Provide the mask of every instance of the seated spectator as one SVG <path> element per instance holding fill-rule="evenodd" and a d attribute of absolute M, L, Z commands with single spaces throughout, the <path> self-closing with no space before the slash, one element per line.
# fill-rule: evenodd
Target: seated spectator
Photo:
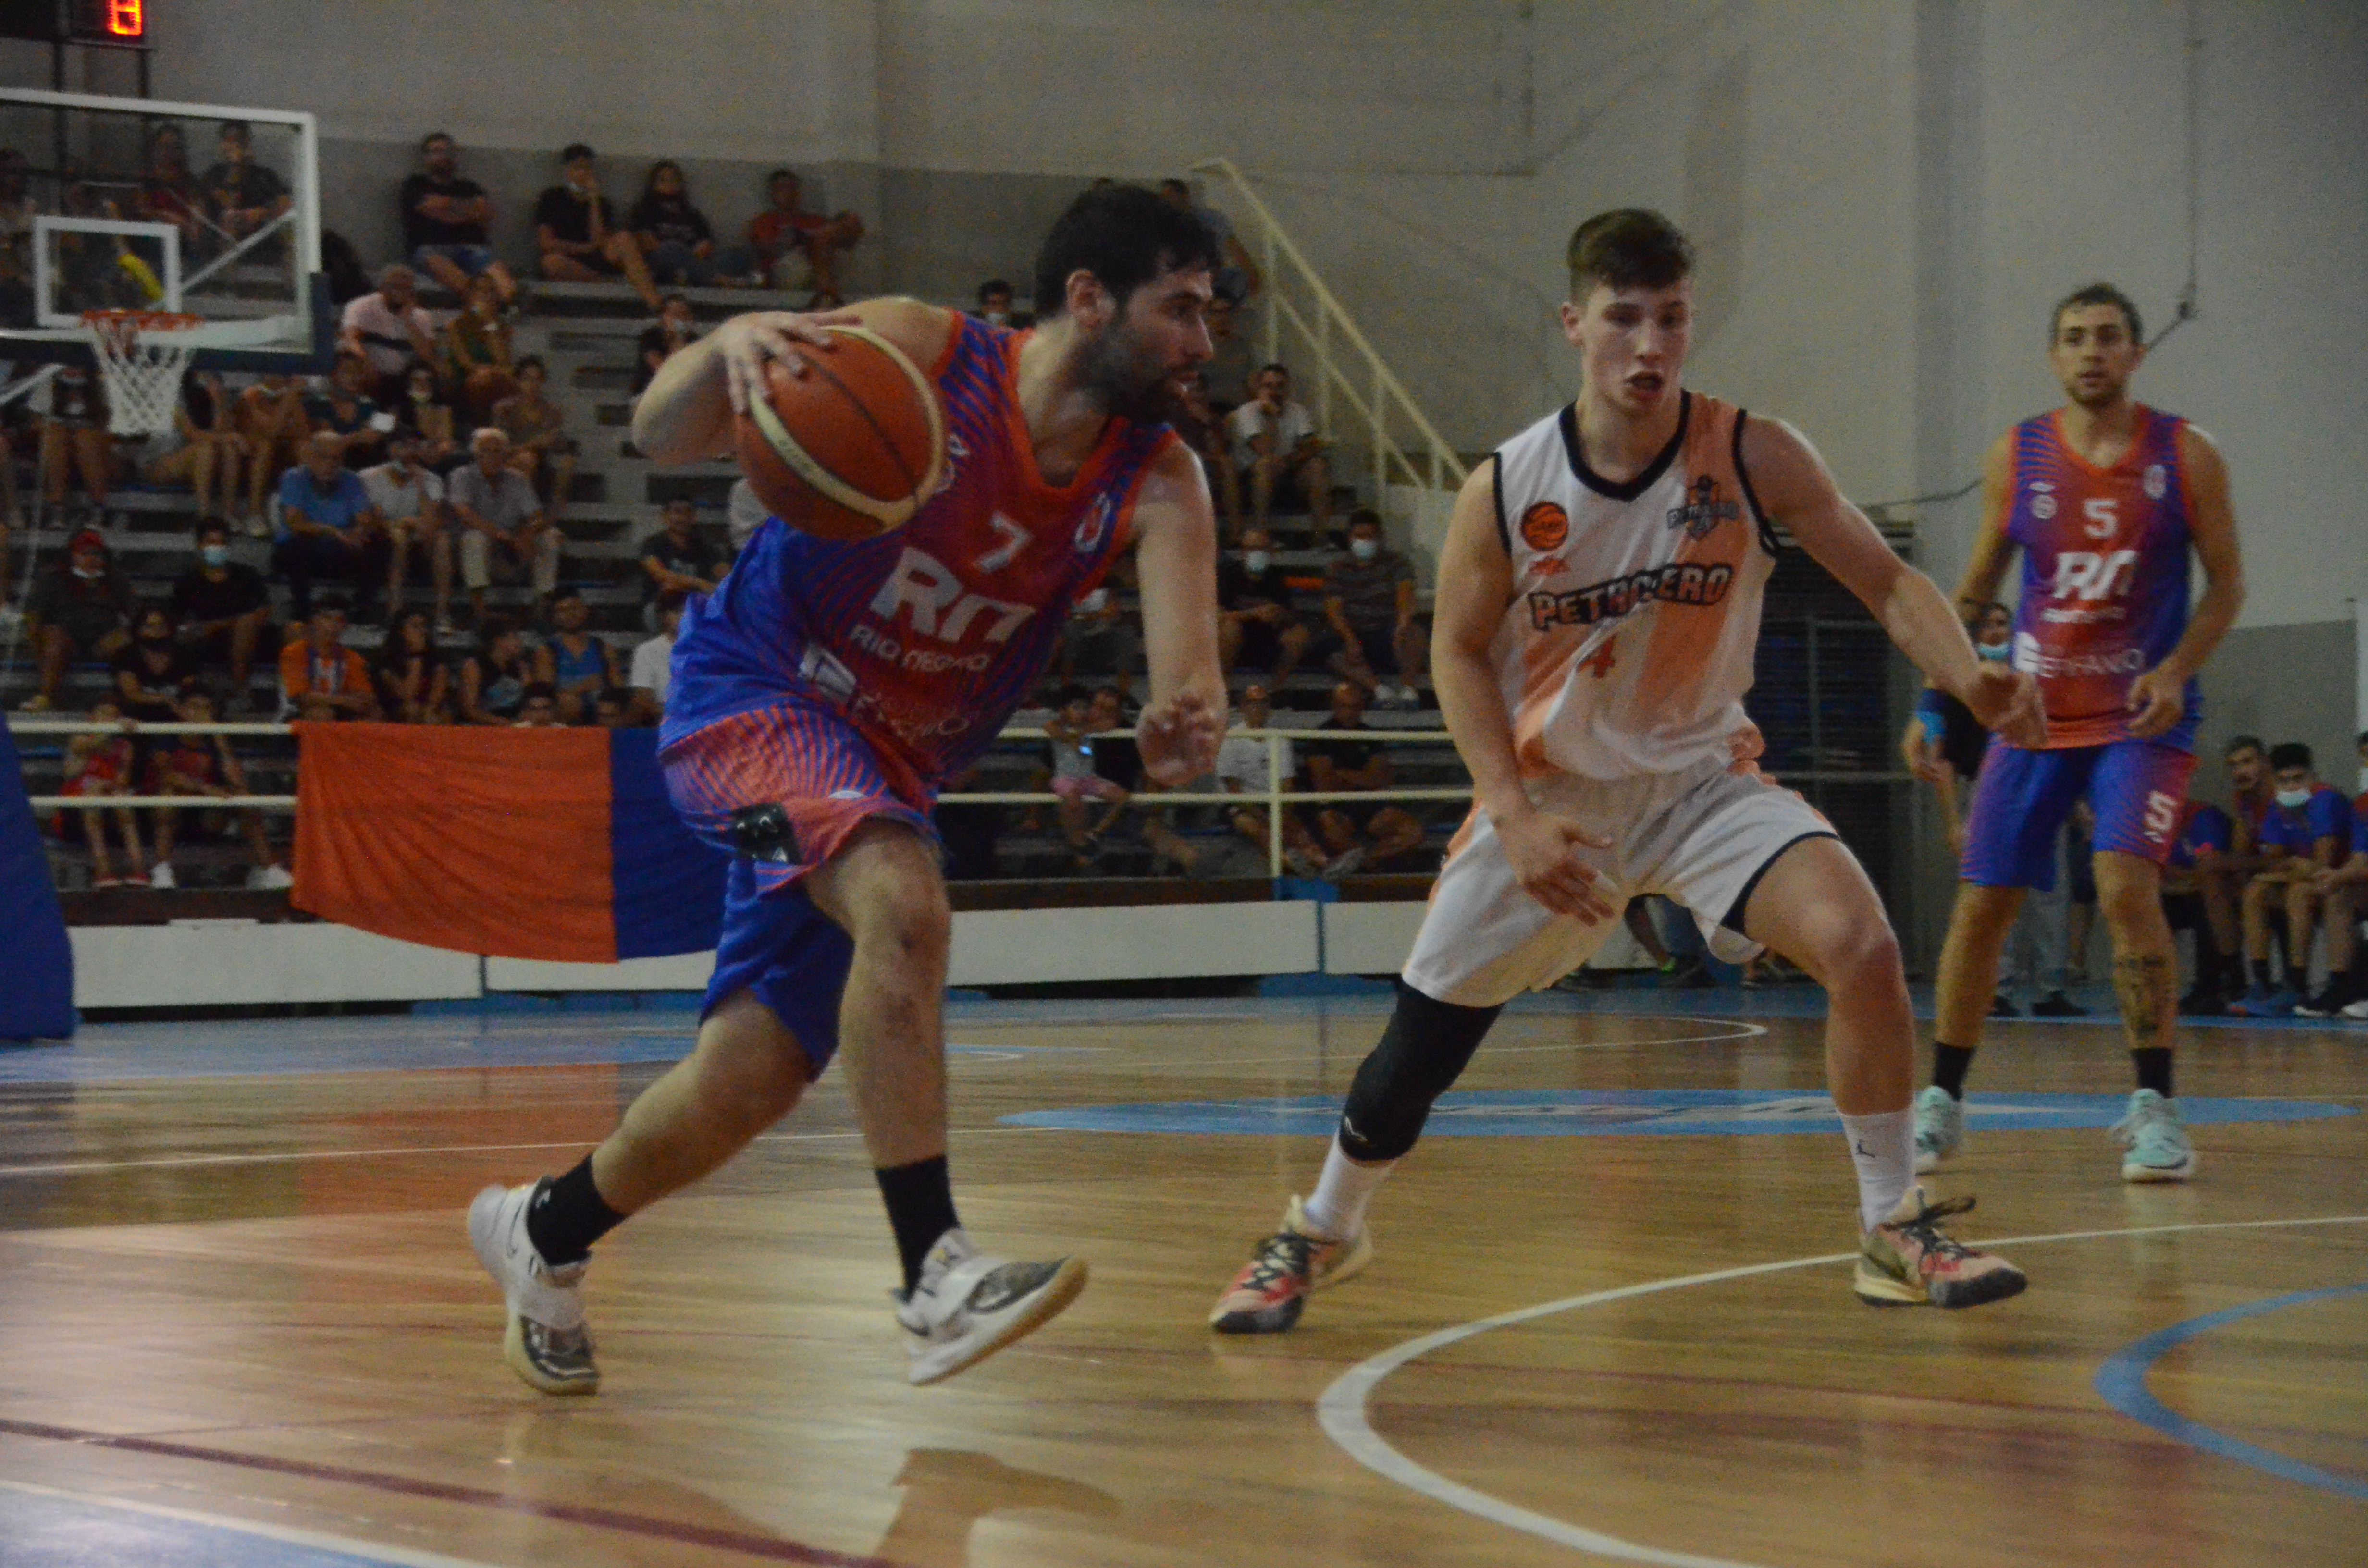
<path fill-rule="evenodd" d="M 460 445 L 452 408 L 441 395 L 433 369 L 425 365 L 415 367 L 406 379 L 404 401 L 395 408 L 396 429 L 390 433 L 390 449 L 397 435 L 407 431 L 418 439 L 414 462 L 441 479 L 468 458 Z"/>
<path fill-rule="evenodd" d="M 590 723 L 596 727 L 613 730 L 638 726 L 635 703 L 632 692 L 620 687 L 607 687 L 594 694 Z"/>
<path fill-rule="evenodd" d="M 664 505 L 661 528 L 643 544 L 639 562 L 643 576 L 643 618 L 645 628 L 655 630 L 658 624 L 659 602 L 665 595 L 685 596 L 713 591 L 721 581 L 724 567 L 717 551 L 698 534 L 696 506 L 689 498 L 677 496 Z"/>
<path fill-rule="evenodd" d="M 271 620 L 268 590 L 261 574 L 250 566 L 230 560 L 230 534 L 222 522 L 203 522 L 197 530 L 198 563 L 175 580 L 169 604 L 180 641 L 202 666 L 210 663 L 228 669 L 232 690 L 227 710 L 242 711 L 256 651 Z"/>
<path fill-rule="evenodd" d="M 450 673 L 437 655 L 427 614 L 416 609 L 397 615 L 371 672 L 382 711 L 390 722 L 427 723 L 427 713 L 446 703 Z"/>
<path fill-rule="evenodd" d="M 248 793 L 244 771 L 223 735 L 182 733 L 159 744 L 149 758 L 146 793 L 224 800 Z M 192 807 L 152 809 L 154 821 L 154 860 L 148 878 L 151 888 L 168 889 L 177 885 L 171 859 L 183 834 L 219 835 L 229 819 L 230 812 Z M 235 818 L 253 858 L 245 884 L 251 889 L 283 889 L 292 886 L 293 879 L 272 849 L 260 810 L 245 806 L 235 810 Z M 184 724 L 210 724 L 216 721 L 211 697 L 202 689 L 192 689 L 181 699 L 176 718 Z"/>
<path fill-rule="evenodd" d="M 563 182 L 543 191 L 534 209 L 540 269 L 546 278 L 581 282 L 599 281 L 621 276 L 629 281 L 653 313 L 659 308 L 659 297 L 637 241 L 630 231 L 619 227 L 612 204 L 601 194 L 593 150 L 579 142 L 562 151 Z"/>
<path fill-rule="evenodd" d="M 1385 706 L 1414 709 L 1421 702 L 1413 684 L 1427 669 L 1428 636 L 1417 615 L 1415 574 L 1410 562 L 1383 544 L 1379 515 L 1362 507 L 1351 515 L 1348 551 L 1328 562 L 1324 590 L 1324 614 L 1331 635 L 1326 644 L 1332 671 Z M 1395 687 L 1386 677 L 1397 676 Z"/>
<path fill-rule="evenodd" d="M 172 614 L 160 605 L 142 608 L 134 618 L 132 640 L 111 661 L 113 682 L 124 715 L 139 722 L 169 723 L 176 722 L 180 699 L 198 685 L 199 665 L 193 653 L 175 641 Z"/>
<path fill-rule="evenodd" d="M 517 627 L 502 618 L 489 618 L 480 624 L 478 646 L 463 660 L 459 668 L 458 712 L 461 722 L 492 726 L 510 726 L 518 721 L 529 686 L 551 691 L 551 665 L 547 650 L 529 645 Z"/>
<path fill-rule="evenodd" d="M 562 722 L 570 724 L 584 722 L 596 694 L 617 685 L 618 673 L 612 650 L 604 639 L 588 630 L 590 610 L 580 593 L 572 589 L 559 594 L 552 601 L 551 612 L 554 633 L 546 645 Z"/>
<path fill-rule="evenodd" d="M 513 466 L 508 437 L 497 427 L 480 428 L 472 439 L 472 462 L 454 471 L 447 488 L 447 506 L 458 528 L 462 581 L 471 597 L 473 618 L 484 621 L 487 595 L 495 575 L 529 574 L 536 619 L 542 619 L 556 585 L 561 543 L 557 528 L 549 522 L 529 480 Z"/>
<path fill-rule="evenodd" d="M 1105 582 L 1078 597 L 1064 627 L 1057 662 L 1058 674 L 1064 678 L 1123 676 L 1127 672 L 1129 631 L 1126 617 L 1116 592 Z"/>
<path fill-rule="evenodd" d="M 107 505 L 114 457 L 106 397 L 87 367 L 69 364 L 35 389 L 28 400 L 39 418 L 38 466 L 44 479 L 44 498 L 52 514 L 64 508 L 69 474 L 81 479 L 87 515 L 96 519 Z"/>
<path fill-rule="evenodd" d="M 1015 330 L 1022 330 L 1034 324 L 1034 316 L 1015 309 L 1015 292 L 1012 283 L 1001 278 L 995 278 L 982 284 L 977 290 L 977 305 L 973 314 L 990 324 Z"/>
<path fill-rule="evenodd" d="M 1214 770 L 1219 788 L 1230 793 L 1264 796 L 1274 787 L 1287 793 L 1294 788 L 1296 766 L 1292 742 L 1285 737 L 1258 737 L 1237 733 L 1228 734 L 1221 744 Z M 1296 814 L 1286 811 L 1282 818 L 1282 840 L 1286 865 L 1305 878 L 1319 875 L 1328 857 Z M 1266 729 L 1275 724 L 1268 687 L 1253 682 L 1242 689 L 1231 729 L 1236 732 Z M 1268 805 L 1235 807 L 1230 820 L 1236 836 L 1256 846 L 1261 857 L 1268 853 L 1271 818 Z"/>
<path fill-rule="evenodd" d="M 94 890 L 114 888 L 129 882 L 144 887 L 148 881 L 148 862 L 135 814 L 131 809 L 119 807 L 110 812 L 93 807 L 60 811 L 53 824 L 63 841 L 83 843 L 92 853 Z M 65 744 L 60 795 L 96 800 L 131 794 L 137 751 L 128 733 L 79 733 L 70 736 Z M 124 719 L 119 703 L 110 694 L 94 700 L 89 714 L 94 722 L 117 723 Z M 130 869 L 129 878 L 118 877 L 108 856 L 108 835 L 110 815 Z"/>
<path fill-rule="evenodd" d="M 1061 694 L 1059 712 L 1045 723 L 1051 757 L 1050 790 L 1058 798 L 1055 811 L 1063 835 L 1071 849 L 1075 869 L 1087 874 L 1097 869 L 1102 836 L 1125 811 L 1131 791 L 1096 770 L 1094 731 L 1097 727 L 1093 696 L 1081 687 L 1070 686 Z M 1090 801 L 1101 802 L 1105 808 L 1099 820 L 1088 826 Z"/>
<path fill-rule="evenodd" d="M 332 435 L 337 439 L 341 463 L 355 472 L 379 460 L 386 438 L 396 422 L 392 413 L 383 413 L 363 389 L 369 378 L 365 363 L 359 357 L 340 353 L 326 383 L 302 400 L 310 436 Z"/>
<path fill-rule="evenodd" d="M 1217 296 L 1237 305 L 1263 290 L 1264 280 L 1258 264 L 1239 240 L 1229 218 L 1221 210 L 1194 203 L 1190 186 L 1185 180 L 1171 178 L 1161 181 L 1158 193 L 1170 204 L 1199 218 L 1216 237 L 1221 263 L 1212 280 Z"/>
<path fill-rule="evenodd" d="M 2362 810 L 2368 790 L 2352 802 L 2348 853 L 2339 867 L 2319 869 L 2312 880 L 2321 898 L 2328 945 L 2328 981 L 2320 994 L 2294 1010 L 2300 1016 L 2368 1019 L 2368 988 L 2358 970 L 2359 922 L 2368 902 L 2362 890 L 2368 881 L 2368 810 Z"/>
<path fill-rule="evenodd" d="M 1196 371 L 1184 380 L 1169 423 L 1199 461 L 1215 505 L 1223 540 L 1230 543 L 1239 540 L 1243 526 L 1239 496 L 1240 489 L 1232 467 L 1226 425 L 1211 405 L 1204 379 Z"/>
<path fill-rule="evenodd" d="M 386 531 L 359 477 L 343 465 L 346 442 L 334 432 L 324 431 L 311 437 L 304 464 L 288 471 L 279 486 L 280 520 L 271 560 L 272 569 L 290 583 L 294 619 L 311 618 L 313 582 L 323 577 L 352 584 L 357 598 L 366 606 L 385 579 L 390 551 Z"/>
<path fill-rule="evenodd" d="M 342 644 L 347 624 L 347 604 L 336 596 L 324 596 L 302 625 L 302 635 L 283 646 L 279 661 L 283 716 L 312 722 L 379 719 L 380 707 L 370 670 L 359 653 Z"/>
<path fill-rule="evenodd" d="M 134 215 L 142 221 L 171 224 L 180 232 L 180 253 L 185 260 L 208 258 L 219 249 L 218 235 L 205 219 L 206 197 L 189 165 L 185 134 L 177 122 L 166 121 L 155 124 L 148 134 L 146 167 L 141 180 Z"/>
<path fill-rule="evenodd" d="M 1316 832 L 1327 859 L 1322 874 L 1336 879 L 1360 869 L 1383 870 L 1419 851 L 1424 833 L 1420 821 L 1402 806 L 1388 803 L 1359 804 L 1328 801 L 1317 809 Z M 1306 742 L 1302 787 L 1316 792 L 1384 790 L 1394 782 L 1394 769 L 1385 745 L 1369 741 Z M 1325 731 L 1366 732 L 1367 692 L 1360 684 L 1345 679 L 1334 687 L 1331 715 L 1316 727 Z"/>
<path fill-rule="evenodd" d="M 245 121 L 223 121 L 218 132 L 218 160 L 202 176 L 200 185 L 213 219 L 233 244 L 244 242 L 289 211 L 293 202 L 286 186 L 276 172 L 253 161 L 251 127 Z M 258 259 L 276 258 L 285 254 L 284 239 L 277 235 L 248 252 Z"/>
<path fill-rule="evenodd" d="M 1219 651 L 1223 668 L 1229 676 L 1238 665 L 1271 673 L 1276 687 L 1288 680 L 1314 634 L 1298 613 L 1292 590 L 1281 570 L 1274 565 L 1270 536 L 1254 528 L 1243 535 L 1243 552 L 1238 560 L 1227 554 L 1218 566 Z"/>
<path fill-rule="evenodd" d="M 248 466 L 247 531 L 256 537 L 268 537 L 273 530 L 265 515 L 264 498 L 268 491 L 281 483 L 286 472 L 304 462 L 312 428 L 303 408 L 303 389 L 290 377 L 268 373 L 239 394 L 233 405 L 233 427 L 243 444 L 243 456 Z"/>
<path fill-rule="evenodd" d="M 564 429 L 564 411 L 546 394 L 548 370 L 540 358 L 529 355 L 517 362 L 518 392 L 495 406 L 492 422 L 510 441 L 510 464 L 531 482 L 553 520 L 564 511 L 573 483 L 578 446 Z"/>
<path fill-rule="evenodd" d="M 2232 847 L 2235 825 L 2226 812 L 2211 802 L 2190 800 L 2184 802 L 2176 835 L 2161 877 L 2160 898 L 2167 922 L 2175 936 L 2182 930 L 2192 934 L 2195 958 L 2193 985 L 2177 1005 L 2181 1016 L 2220 1014 L 2229 999 L 2223 990 L 2223 971 L 2215 950 L 2217 933 L 2213 929 L 2211 913 L 2202 894 L 2203 869 Z"/>
<path fill-rule="evenodd" d="M 20 711 L 38 712 L 54 709 L 67 665 L 81 659 L 110 659 L 129 642 L 128 621 L 135 605 L 130 583 L 117 565 L 102 536 L 96 529 L 84 529 L 71 538 L 65 558 L 38 578 L 24 606 L 28 638 L 36 655 L 39 685 L 35 695 L 20 705 Z"/>
<path fill-rule="evenodd" d="M 389 545 L 386 608 L 390 618 L 401 613 L 411 551 L 415 545 L 428 558 L 431 577 L 436 631 L 449 632 L 452 552 L 443 508 L 444 483 L 416 460 L 425 444 L 417 428 L 399 424 L 390 439 L 388 461 L 363 471 L 359 476 L 372 507 L 385 526 Z"/>
<path fill-rule="evenodd" d="M 1212 345 L 1212 357 L 1200 367 L 1212 409 L 1221 418 L 1228 415 L 1253 396 L 1252 381 L 1258 366 L 1257 354 L 1240 308 L 1231 300 L 1220 294 L 1210 301 L 1204 317 Z"/>
<path fill-rule="evenodd" d="M 1268 364 L 1256 375 L 1253 399 L 1235 408 L 1228 420 L 1235 474 L 1247 485 L 1251 525 L 1265 530 L 1273 506 L 1304 505 L 1311 514 L 1317 539 L 1327 538 L 1330 526 L 1330 476 L 1323 443 L 1306 409 L 1290 398 L 1291 373 L 1281 364 Z"/>
<path fill-rule="evenodd" d="M 498 290 L 490 277 L 482 275 L 471 281 L 463 297 L 463 308 L 446 324 L 437 343 L 439 377 L 448 397 L 466 413 L 472 426 L 484 424 L 495 403 L 516 393 L 517 382 L 513 369 L 511 328 L 499 313 Z"/>
<path fill-rule="evenodd" d="M 671 659 L 686 600 L 681 593 L 668 589 L 655 599 L 658 625 L 657 634 L 635 646 L 631 658 L 628 685 L 638 706 L 639 722 L 653 725 L 662 718 L 670 684 Z"/>
<path fill-rule="evenodd" d="M 518 717 L 514 727 L 564 727 L 565 722 L 560 715 L 557 695 L 547 683 L 534 683 L 526 687 Z"/>
<path fill-rule="evenodd" d="M 777 169 L 767 177 L 768 207 L 750 222 L 746 234 L 759 273 L 769 286 L 791 291 L 811 290 L 810 309 L 843 304 L 838 270 L 839 260 L 865 233 L 863 222 L 854 212 L 843 210 L 827 218 L 803 210 L 801 181 L 791 170 Z"/>
<path fill-rule="evenodd" d="M 668 159 L 652 165 L 643 189 L 626 219 L 641 247 L 654 280 L 662 285 L 712 287 L 719 283 L 740 284 L 754 281 L 754 252 L 742 245 L 719 254 L 709 220 L 690 200 L 681 165 Z"/>
<path fill-rule="evenodd" d="M 662 303 L 658 320 L 643 330 L 637 343 L 637 369 L 632 391 L 637 396 L 646 389 L 665 361 L 696 340 L 700 333 L 687 300 L 678 294 L 669 294 Z"/>
<path fill-rule="evenodd" d="M 2242 917 L 2250 983 L 2245 996 L 2231 1005 L 2230 1011 L 2244 1016 L 2283 1016 L 2319 1001 L 2305 995 L 2314 937 L 2325 896 L 2317 873 L 2341 866 L 2351 849 L 2351 807 L 2343 794 L 2317 780 L 2308 745 L 2285 742 L 2269 751 L 2275 801 L 2260 822 L 2257 841 L 2266 865 L 2245 885 Z M 2286 965 L 2281 984 L 2273 989 L 2270 981 L 2270 930 L 2278 922 L 2284 926 Z"/>
<path fill-rule="evenodd" d="M 417 365 L 437 363 L 435 319 L 417 302 L 416 278 L 409 267 L 398 264 L 384 267 L 379 274 L 377 290 L 350 301 L 342 309 L 337 352 L 362 359 L 367 373 L 359 389 L 390 404 L 399 401 L 409 371 Z"/>
<path fill-rule="evenodd" d="M 2248 985 L 2242 939 L 2241 905 L 2246 884 L 2268 864 L 2259 848 L 2259 828 L 2273 802 L 2265 743 L 2256 735 L 2233 736 L 2224 749 L 2224 767 L 2230 788 L 2231 846 L 2227 851 L 2197 862 L 2198 889 L 2214 931 L 2233 933 L 2220 950 L 2220 992 L 2231 1000 L 2244 996 Z"/>
<path fill-rule="evenodd" d="M 449 134 L 440 131 L 428 134 L 420 143 L 425 168 L 404 180 L 397 199 L 410 260 L 456 296 L 463 294 L 470 280 L 478 276 L 492 277 L 505 307 L 516 301 L 518 287 L 515 278 L 489 247 L 488 229 L 492 217 L 492 203 L 481 185 L 458 174 L 458 145 Z"/>
<path fill-rule="evenodd" d="M 0 325 L 22 330 L 35 325 L 36 303 L 33 291 L 34 267 L 31 252 L 35 219 L 44 210 L 29 189 L 28 159 L 14 147 L 0 147 Z"/>
<path fill-rule="evenodd" d="M 208 370 L 184 376 L 174 416 L 176 448 L 145 465 L 145 477 L 151 484 L 188 484 L 201 517 L 231 517 L 238 506 L 240 468 L 247 445 L 236 430 L 232 402 L 223 392 L 219 376 Z M 0 461 L 0 467 L 13 467 L 13 462 Z"/>

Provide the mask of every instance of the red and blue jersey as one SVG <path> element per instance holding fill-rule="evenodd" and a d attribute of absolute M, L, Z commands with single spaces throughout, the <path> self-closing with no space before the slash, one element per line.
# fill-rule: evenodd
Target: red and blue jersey
<path fill-rule="evenodd" d="M 2258 843 L 2264 847 L 2278 847 L 2296 856 L 2309 856 L 2320 838 L 2335 838 L 2339 864 L 2351 847 L 2353 813 L 2351 803 L 2338 790 L 2322 783 L 2313 789 L 2305 804 L 2295 809 L 2273 803 L 2260 824 Z"/>
<path fill-rule="evenodd" d="M 2189 615 L 2190 512 L 2179 440 L 2186 421 L 2140 405 L 2136 438 L 2111 469 L 2098 469 L 2069 445 L 2055 411 L 2022 422 L 2012 434 L 2011 508 L 2006 533 L 2025 552 L 2012 663 L 2036 676 L 2046 711 L 2050 749 L 2089 746 L 2129 739 L 2128 691 L 2137 676 L 2168 656 L 2185 631 Z M 2190 751 L 2200 715 L 2200 686 L 2191 678 L 2180 723 L 2158 740 Z"/>
<path fill-rule="evenodd" d="M 825 705 L 842 713 L 905 783 L 932 790 L 982 753 L 1042 674 L 1074 601 L 1097 585 L 1130 536 L 1133 509 L 1144 477 L 1173 437 L 1167 427 L 1112 418 L 1073 481 L 1055 487 L 1039 473 L 1014 380 L 1021 335 L 960 315 L 931 373 L 947 414 L 948 463 L 940 489 L 905 527 L 869 540 L 837 542 L 801 532 L 775 517 L 763 523 L 717 591 L 689 603 L 674 653 L 663 743 L 669 748 L 719 721 L 770 705 Z"/>
<path fill-rule="evenodd" d="M 2192 801 L 2186 803 L 2168 862 L 2173 868 L 2190 868 L 2205 856 L 2230 853 L 2234 837 L 2234 822 L 2226 812 L 2214 803 Z"/>

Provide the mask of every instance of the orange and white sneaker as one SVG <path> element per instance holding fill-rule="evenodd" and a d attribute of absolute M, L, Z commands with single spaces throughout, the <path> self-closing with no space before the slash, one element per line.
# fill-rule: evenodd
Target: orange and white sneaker
<path fill-rule="evenodd" d="M 1373 1251 L 1369 1230 L 1347 1240 L 1328 1239 L 1314 1233 L 1305 1220 L 1300 1197 L 1289 1200 L 1280 1231 L 1260 1241 L 1248 1262 L 1212 1308 L 1209 1323 L 1218 1333 L 1265 1334 L 1286 1332 L 1297 1323 L 1310 1292 L 1352 1278 L 1371 1262 Z"/>
<path fill-rule="evenodd" d="M 1868 1304 L 1881 1306 L 1928 1303 L 1945 1309 L 1970 1307 L 2012 1297 L 2026 1290 L 2026 1275 L 2002 1258 L 1964 1246 L 1939 1231 L 1940 1220 L 1972 1210 L 1975 1200 L 1969 1196 L 1933 1204 L 1919 1185 L 1912 1187 L 1886 1219 L 1864 1235 L 1854 1279 L 1854 1292 Z"/>

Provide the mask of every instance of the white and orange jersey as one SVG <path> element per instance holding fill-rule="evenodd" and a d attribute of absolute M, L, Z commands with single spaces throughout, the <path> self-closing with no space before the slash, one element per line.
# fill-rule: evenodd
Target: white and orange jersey
<path fill-rule="evenodd" d="M 1679 427 L 1668 446 L 1632 481 L 1616 483 L 1589 470 L 1579 445 L 1574 405 L 1538 422 L 1495 452 L 1498 528 L 1511 562 L 1516 593 L 1490 650 L 1512 721 L 1516 753 L 1525 776 L 1558 771 L 1605 780 L 1679 771 L 1715 757 L 1737 762 L 1758 756 L 1762 744 L 1741 702 L 1751 684 L 1763 589 L 1772 569 L 1775 542 L 1740 460 L 1745 412 L 1718 399 L 1683 392 Z"/>

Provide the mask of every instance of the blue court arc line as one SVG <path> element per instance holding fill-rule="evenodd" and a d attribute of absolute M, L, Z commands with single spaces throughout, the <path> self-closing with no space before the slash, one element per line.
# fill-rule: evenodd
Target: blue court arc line
<path fill-rule="evenodd" d="M 2226 1309 L 2169 1326 L 2118 1350 L 2099 1368 L 2093 1385 L 2098 1394 L 2121 1414 L 2189 1446 L 2298 1483 L 2355 1498 L 2368 1499 L 2368 1481 L 2335 1473 L 2231 1437 L 2169 1409 L 2146 1386 L 2152 1365 L 2171 1349 L 2236 1322 L 2283 1309 L 2368 1292 L 2368 1282 L 2286 1294 Z"/>

